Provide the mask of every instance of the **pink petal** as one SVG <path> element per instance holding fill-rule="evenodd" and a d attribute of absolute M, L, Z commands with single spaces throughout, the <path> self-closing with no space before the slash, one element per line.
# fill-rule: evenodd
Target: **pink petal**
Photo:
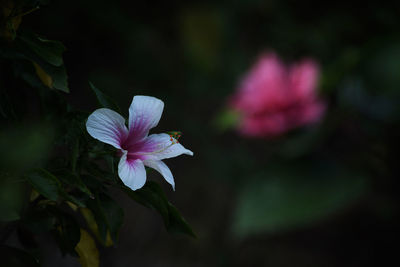
<path fill-rule="evenodd" d="M 239 130 L 244 135 L 256 137 L 271 137 L 279 135 L 286 131 L 286 127 L 287 127 L 284 114 L 276 113 L 274 114 L 270 114 L 266 116 L 257 117 L 253 116 L 245 117 L 242 122 L 241 126 Z"/>
<path fill-rule="evenodd" d="M 118 172 L 119 176 L 125 185 L 133 190 L 135 190 L 139 189 L 144 186 L 144 185 L 146 181 L 146 172 L 142 161 L 138 159 L 136 160 L 127 160 L 127 154 L 125 150 L 124 153 L 120 160 L 118 167 Z"/>
<path fill-rule="evenodd" d="M 326 108 L 326 104 L 324 102 L 320 101 L 317 101 L 310 103 L 303 108 L 301 112 L 299 112 L 299 116 L 298 120 L 297 120 L 300 125 L 304 124 L 308 124 L 316 122 L 320 120 L 324 113 Z"/>
<path fill-rule="evenodd" d="M 128 131 L 125 125 L 125 119 L 121 115 L 114 111 L 106 108 L 102 108 L 94 111 L 88 118 L 86 125 L 87 130 L 90 135 L 94 138 L 120 149 L 122 144 L 128 135 Z"/>
<path fill-rule="evenodd" d="M 132 101 L 131 105 L 129 109 L 129 135 L 130 142 L 134 142 L 142 139 L 148 135 L 149 130 L 157 125 L 161 117 L 163 110 L 164 106 L 164 102 L 154 97 L 146 96 L 135 96 Z"/>
<path fill-rule="evenodd" d="M 173 190 L 175 190 L 175 184 L 173 176 L 170 170 L 167 165 L 163 162 L 159 160 L 153 161 L 155 160 L 146 160 L 145 162 L 144 160 L 144 165 L 154 169 L 160 173 L 168 183 L 172 186 Z"/>
<path fill-rule="evenodd" d="M 262 55 L 248 73 L 244 77 L 238 89 L 239 91 L 233 102 L 235 107 L 248 113 L 256 113 L 268 109 L 272 110 L 280 107 L 286 98 L 286 79 L 287 71 L 285 66 L 275 53 L 269 53 Z"/>
<path fill-rule="evenodd" d="M 316 97 L 316 88 L 319 76 L 319 68 L 317 64 L 312 60 L 305 60 L 298 64 L 292 66 L 289 77 L 291 90 L 297 101 L 301 101 L 308 98 L 312 98 Z"/>

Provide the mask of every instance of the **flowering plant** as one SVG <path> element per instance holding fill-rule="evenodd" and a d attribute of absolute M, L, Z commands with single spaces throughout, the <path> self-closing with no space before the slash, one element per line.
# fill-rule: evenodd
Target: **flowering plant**
<path fill-rule="evenodd" d="M 41 236 L 53 236 L 61 252 L 78 258 L 82 266 L 99 266 L 98 245 L 111 246 L 117 243 L 120 229 L 124 219 L 124 211 L 114 199 L 115 195 L 124 194 L 134 201 L 158 212 L 162 217 L 167 230 L 194 236 L 193 231 L 174 206 L 168 200 L 161 187 L 155 181 L 147 181 L 145 165 L 155 169 L 175 188 L 174 179 L 170 170 L 162 160 L 183 154 L 194 155 L 191 151 L 184 148 L 174 136 L 166 134 L 148 134 L 149 130 L 157 125 L 165 104 L 157 98 L 146 96 L 135 96 L 129 111 L 129 131 L 125 124 L 125 119 L 113 110 L 120 110 L 113 100 L 91 84 L 92 88 L 100 107 L 91 114 L 77 109 L 67 101 L 66 94 L 70 92 L 67 74 L 63 59 L 64 46 L 61 42 L 50 40 L 29 31 L 17 31 L 23 16 L 37 9 L 41 1 L 20 1 L 4 0 L 0 6 L 0 55 L 2 62 L 0 81 L 9 80 L 8 87 L 0 87 L 0 114 L 2 129 L 0 135 L 0 149 L 9 153 L 0 155 L 0 255 L 7 255 L 0 265 L 5 266 L 38 266 L 41 262 L 37 256 Z M 120 157 L 119 162 L 115 150 L 91 137 L 117 148 Z M 16 246 L 9 240 L 11 235 L 19 242 Z M 19 118 L 29 118 L 29 123 Z M 35 257 L 30 254 L 36 252 Z"/>
<path fill-rule="evenodd" d="M 90 115 L 86 124 L 87 130 L 91 136 L 118 149 L 121 155 L 121 158 L 118 165 L 118 173 L 124 184 L 133 190 L 142 188 L 146 180 L 146 172 L 144 166 L 150 167 L 158 171 L 175 190 L 175 185 L 171 170 L 160 160 L 177 156 L 183 154 L 194 155 L 191 151 L 184 148 L 172 135 L 164 134 L 155 134 L 148 136 L 149 130 L 157 125 L 161 117 L 164 105 L 162 101 L 154 97 L 142 96 L 135 96 L 130 107 L 129 130 L 125 127 L 125 119 L 116 112 L 106 108 L 98 109 Z"/>

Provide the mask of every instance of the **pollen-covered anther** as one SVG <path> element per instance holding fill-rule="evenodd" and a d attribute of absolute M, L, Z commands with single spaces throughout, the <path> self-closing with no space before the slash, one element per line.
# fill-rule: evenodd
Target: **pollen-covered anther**
<path fill-rule="evenodd" d="M 175 136 L 171 134 L 170 135 L 170 141 L 173 143 L 171 145 L 179 143 L 178 139 L 179 137 L 178 135 L 176 139 L 174 138 Z"/>

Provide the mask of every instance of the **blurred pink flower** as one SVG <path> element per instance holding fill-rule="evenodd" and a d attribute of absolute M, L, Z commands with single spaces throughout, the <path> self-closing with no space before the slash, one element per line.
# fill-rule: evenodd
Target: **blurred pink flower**
<path fill-rule="evenodd" d="M 304 125 L 316 122 L 320 120 L 325 110 L 325 103 L 318 98 L 316 92 L 316 87 L 319 76 L 319 67 L 312 59 L 306 59 L 293 65 L 287 66 L 273 53 L 262 54 L 262 55 L 248 73 L 243 78 L 236 93 L 231 99 L 229 104 L 231 108 L 240 114 L 238 129 L 244 136 L 259 137 L 271 137 L 280 135 L 291 129 Z"/>

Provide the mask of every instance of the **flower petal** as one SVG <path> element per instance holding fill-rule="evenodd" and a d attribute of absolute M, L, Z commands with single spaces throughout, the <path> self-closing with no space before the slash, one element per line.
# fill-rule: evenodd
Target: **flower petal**
<path fill-rule="evenodd" d="M 90 135 L 94 138 L 120 149 L 121 148 L 121 144 L 126 138 L 128 134 L 128 131 L 125 125 L 125 119 L 121 115 L 114 111 L 106 108 L 102 108 L 94 111 L 88 118 L 86 125 L 87 130 Z"/>
<path fill-rule="evenodd" d="M 307 59 L 297 64 L 292 66 L 290 72 L 289 79 L 291 90 L 291 94 L 295 97 L 297 101 L 305 100 L 316 97 L 316 87 L 318 82 L 319 76 L 319 68 L 316 62 L 310 59 Z"/>
<path fill-rule="evenodd" d="M 148 135 L 149 130 L 157 125 L 161 117 L 163 110 L 164 106 L 164 102 L 154 97 L 146 96 L 134 96 L 131 105 L 129 109 L 129 134 L 131 140 L 140 140 Z"/>
<path fill-rule="evenodd" d="M 146 181 L 146 172 L 142 161 L 138 159 L 136 160 L 127 160 L 127 153 L 128 152 L 124 151 L 119 163 L 118 168 L 118 172 L 119 176 L 125 185 L 133 190 L 135 190 L 139 189 L 144 186 L 144 185 Z"/>
<path fill-rule="evenodd" d="M 170 170 L 166 164 L 160 160 L 146 160 L 142 163 L 144 163 L 144 165 L 154 169 L 160 173 L 168 183 L 172 186 L 173 190 L 175 190 L 175 185 L 173 176 Z"/>
<path fill-rule="evenodd" d="M 153 134 L 147 137 L 145 142 L 155 148 L 152 152 L 147 154 L 147 159 L 158 160 L 169 158 L 176 157 L 182 154 L 185 154 L 193 156 L 193 152 L 185 148 L 174 138 L 167 134 Z"/>
<path fill-rule="evenodd" d="M 286 87 L 286 79 L 287 71 L 284 64 L 275 53 L 264 53 L 259 58 L 255 64 L 251 69 L 244 77 L 239 85 L 238 91 L 232 99 L 230 105 L 235 109 L 243 112 L 247 114 L 253 114 L 270 110 L 275 110 L 280 107 L 283 103 L 287 102 Z"/>

